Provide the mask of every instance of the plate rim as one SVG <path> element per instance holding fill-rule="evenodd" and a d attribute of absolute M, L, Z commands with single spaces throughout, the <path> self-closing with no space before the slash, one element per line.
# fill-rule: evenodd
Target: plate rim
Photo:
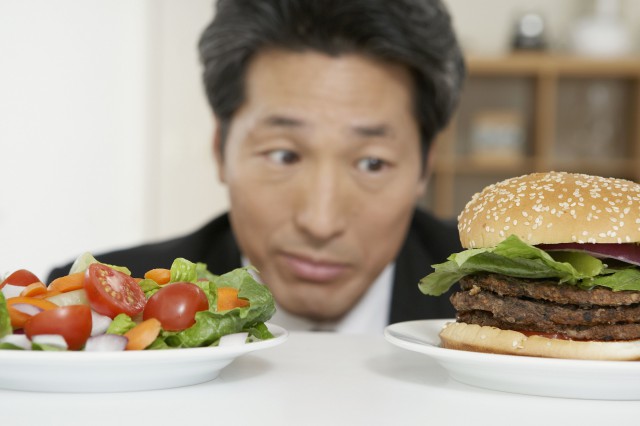
<path fill-rule="evenodd" d="M 440 319 L 438 320 L 416 320 L 392 324 L 385 328 L 384 336 L 390 343 L 407 350 L 418 352 L 429 357 L 445 370 L 451 380 L 475 387 L 514 394 L 576 399 L 601 400 L 636 401 L 640 400 L 640 362 L 636 361 L 613 361 L 547 358 L 527 356 L 483 353 L 443 348 L 439 346 L 438 328 L 455 319 Z M 406 335 L 407 328 L 414 327 L 413 334 Z M 423 327 L 424 333 L 416 333 L 415 327 Z M 427 339 L 423 340 L 426 332 Z"/>
<path fill-rule="evenodd" d="M 454 318 L 441 319 L 415 320 L 394 323 L 385 327 L 384 334 L 386 340 L 397 346 L 427 355 L 439 360 L 454 360 L 481 362 L 488 362 L 492 363 L 498 360 L 502 363 L 508 363 L 512 365 L 525 365 L 533 363 L 553 367 L 579 366 L 583 368 L 603 368 L 613 370 L 622 369 L 640 372 L 640 361 L 621 361 L 599 360 L 569 359 L 536 357 L 523 355 L 493 354 L 444 348 L 435 343 L 424 341 L 420 343 L 416 340 L 403 339 L 397 329 L 413 325 L 425 325 L 442 327 L 449 322 L 455 322 Z M 430 337 L 435 340 L 440 338 L 436 335 Z"/>
<path fill-rule="evenodd" d="M 44 351 L 0 350 L 0 364 L 7 368 L 0 371 L 0 389 L 10 391 L 19 391 L 53 393 L 111 393 L 168 389 L 195 385 L 214 380 L 230 364 L 240 357 L 248 353 L 282 344 L 288 339 L 289 331 L 278 325 L 266 323 L 275 338 L 243 344 L 215 347 L 184 348 L 161 350 L 90 352 L 74 351 Z M 25 364 L 29 366 L 31 371 L 38 371 L 36 375 L 23 376 Z"/>

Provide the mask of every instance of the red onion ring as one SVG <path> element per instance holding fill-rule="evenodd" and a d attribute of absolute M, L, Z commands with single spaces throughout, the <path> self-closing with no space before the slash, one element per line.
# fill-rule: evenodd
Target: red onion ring
<path fill-rule="evenodd" d="M 625 243 L 621 244 L 609 243 L 586 243 L 582 244 L 578 243 L 560 243 L 558 244 L 543 244 L 535 246 L 545 251 L 571 251 L 584 252 L 592 255 L 598 258 L 610 258 L 635 265 L 640 266 L 640 245 L 633 243 Z"/>

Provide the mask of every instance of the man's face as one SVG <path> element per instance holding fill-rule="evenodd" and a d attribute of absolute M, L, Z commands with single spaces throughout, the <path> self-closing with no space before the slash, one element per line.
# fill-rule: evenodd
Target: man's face
<path fill-rule="evenodd" d="M 298 53 L 271 49 L 252 59 L 246 78 L 246 101 L 233 117 L 224 152 L 224 158 L 220 158 L 219 141 L 216 150 L 221 180 L 228 185 L 231 206 L 230 216 L 235 235 L 243 253 L 260 272 L 261 278 L 270 288 L 279 305 L 289 312 L 314 319 L 338 319 L 355 304 L 385 267 L 393 261 L 404 239 L 416 200 L 424 192 L 425 178 L 422 172 L 419 128 L 413 113 L 412 81 L 408 71 L 401 67 L 355 55 L 334 57 L 312 52 Z"/>

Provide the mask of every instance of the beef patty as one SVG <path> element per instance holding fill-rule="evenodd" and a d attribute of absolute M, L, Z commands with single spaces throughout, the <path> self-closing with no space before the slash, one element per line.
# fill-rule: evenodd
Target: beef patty
<path fill-rule="evenodd" d="M 544 280 L 520 279 L 493 274 L 481 274 L 464 277 L 460 282 L 462 291 L 455 293 L 451 298 L 452 303 L 458 313 L 457 321 L 514 330 L 559 334 L 575 340 L 631 340 L 640 339 L 640 292 L 632 291 L 615 292 L 607 288 L 597 287 L 590 290 L 585 290 L 569 285 L 560 285 Z"/>

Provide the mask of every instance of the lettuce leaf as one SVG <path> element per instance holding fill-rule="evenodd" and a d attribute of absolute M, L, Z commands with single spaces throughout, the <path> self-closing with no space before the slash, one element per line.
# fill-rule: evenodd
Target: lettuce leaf
<path fill-rule="evenodd" d="M 195 347 L 216 345 L 219 339 L 224 335 L 248 330 L 256 338 L 262 337 L 267 338 L 274 337 L 266 330 L 265 322 L 272 317 L 275 312 L 275 304 L 271 293 L 264 285 L 257 282 L 250 273 L 248 268 L 239 268 L 222 275 L 212 277 L 214 281 L 195 281 L 197 285 L 206 293 L 210 306 L 209 310 L 196 313 L 195 317 L 196 323 L 187 329 L 177 332 L 162 331 L 161 338 L 167 346 L 175 348 L 180 347 Z M 216 312 L 217 300 L 217 287 L 232 287 L 238 289 L 238 296 L 249 300 L 249 306 L 220 312 Z M 162 347 L 161 343 L 156 341 L 151 347 Z"/>
<path fill-rule="evenodd" d="M 146 299 L 148 299 L 159 290 L 160 290 L 161 286 L 151 279 L 142 279 L 138 284 L 141 288 L 145 294 Z"/>
<path fill-rule="evenodd" d="M 640 291 L 640 270 L 631 267 L 625 269 L 619 270 L 609 275 L 603 275 L 595 277 L 591 280 L 586 280 L 583 284 L 584 286 L 595 285 L 607 287 L 615 291 L 622 291 L 627 290 Z"/>
<path fill-rule="evenodd" d="M 267 327 L 264 323 L 259 323 L 254 326 L 249 327 L 242 330 L 249 333 L 249 341 L 260 340 L 266 340 L 274 337 Z"/>
<path fill-rule="evenodd" d="M 110 267 L 115 270 L 122 272 L 130 276 L 131 272 L 128 268 L 120 266 L 111 265 L 100 262 L 89 252 L 85 252 L 77 258 L 72 265 L 70 269 L 69 274 L 87 271 L 86 270 L 89 266 L 94 263 L 100 263 Z"/>
<path fill-rule="evenodd" d="M 41 351 L 58 352 L 67 351 L 67 348 L 54 345 L 37 343 L 33 342 L 32 345 L 32 350 L 37 351 Z"/>
<path fill-rule="evenodd" d="M 172 264 L 171 269 L 170 267 L 171 275 L 170 282 L 196 282 L 198 279 L 198 275 L 197 264 L 187 260 L 183 258 L 176 258 Z"/>
<path fill-rule="evenodd" d="M 15 345 L 11 343 L 5 342 L 0 342 L 0 350 L 24 350 L 22 347 Z"/>
<path fill-rule="evenodd" d="M 220 338 L 225 335 L 244 331 L 248 331 L 253 340 L 266 339 L 273 337 L 264 323 L 272 317 L 275 312 L 275 305 L 272 295 L 266 286 L 256 281 L 250 272 L 253 267 L 239 268 L 222 275 L 211 274 L 204 263 L 194 263 L 182 258 L 176 258 L 170 268 L 171 276 L 169 285 L 174 282 L 191 282 L 203 290 L 209 302 L 209 310 L 196 313 L 194 325 L 180 332 L 162 330 L 159 336 L 147 349 L 162 349 L 212 346 L 217 345 Z M 249 306 L 221 312 L 217 312 L 217 291 L 218 287 L 232 287 L 238 289 L 238 297 L 249 300 Z M 126 315 L 122 314 L 115 317 L 106 333 L 124 334 L 135 325 L 134 321 Z M 139 283 L 148 299 L 163 287 L 148 278 Z"/>
<path fill-rule="evenodd" d="M 13 329 L 12 329 L 10 317 L 7 306 L 6 300 L 4 294 L 0 290 L 0 338 L 1 338 L 7 335 L 12 334 Z"/>
<path fill-rule="evenodd" d="M 114 334 L 123 335 L 137 325 L 127 314 L 121 313 L 116 316 L 110 324 L 107 329 L 106 334 Z"/>
<path fill-rule="evenodd" d="M 177 258 L 171 266 L 171 282 L 192 282 L 204 291 L 209 303 L 209 310 L 196 313 L 195 324 L 184 330 L 178 332 L 162 330 L 160 335 L 147 349 L 160 349 L 196 347 L 217 345 L 220 338 L 225 335 L 244 331 L 248 331 L 253 340 L 261 340 L 273 337 L 264 323 L 270 319 L 275 312 L 275 305 L 272 295 L 266 286 L 256 281 L 249 271 L 253 268 L 239 268 L 219 276 L 209 272 L 204 263 L 194 263 L 182 258 Z M 249 300 L 249 306 L 220 312 L 216 311 L 217 301 L 217 291 L 218 287 L 232 287 L 238 289 L 238 297 Z M 135 325 L 134 321 L 124 313 L 114 318 L 106 333 L 123 334 Z M 148 299 L 162 287 L 152 280 L 145 279 L 139 283 Z"/>
<path fill-rule="evenodd" d="M 174 260 L 170 269 L 170 279 L 169 283 L 180 282 L 189 282 L 198 284 L 198 280 L 204 279 L 208 280 L 215 276 L 206 269 L 206 264 L 202 263 L 194 263 L 183 258 L 178 258 Z M 139 284 L 148 299 L 162 287 L 152 279 L 144 279 L 139 282 Z"/>
<path fill-rule="evenodd" d="M 471 249 L 451 255 L 446 262 L 434 265 L 434 272 L 423 278 L 419 284 L 419 288 L 424 294 L 436 296 L 443 294 L 464 276 L 476 273 L 496 273 L 521 278 L 530 278 L 534 279 L 551 278 L 561 283 L 588 288 L 598 285 L 610 288 L 615 291 L 626 290 L 640 290 L 640 272 L 637 268 L 609 269 L 598 259 L 586 253 L 578 252 L 555 252 L 551 254 L 521 241 L 516 235 L 512 235 L 495 247 L 491 248 Z"/>

